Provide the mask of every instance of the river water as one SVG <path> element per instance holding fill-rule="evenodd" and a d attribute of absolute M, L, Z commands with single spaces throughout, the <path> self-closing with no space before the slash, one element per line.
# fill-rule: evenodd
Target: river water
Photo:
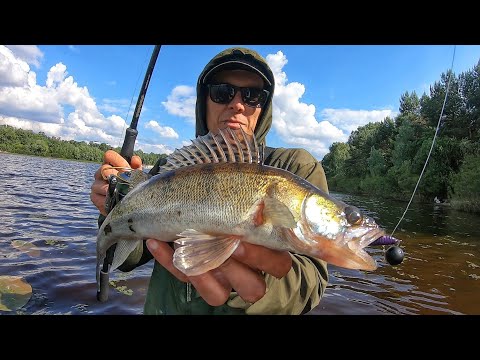
<path fill-rule="evenodd" d="M 0 311 L 0 315 L 19 314 L 141 314 L 153 261 L 129 273 L 115 272 L 111 274 L 112 285 L 107 303 L 97 302 L 95 281 L 97 217 L 98 212 L 89 199 L 90 187 L 98 164 L 1 153 L 0 160 L 3 165 L 0 177 L 0 275 L 22 276 L 32 287 L 32 297 L 25 306 L 15 311 Z M 446 206 L 412 204 L 394 235 L 402 240 L 401 246 L 405 253 L 403 264 L 394 267 L 385 262 L 383 246 L 371 248 L 367 250 L 377 261 L 380 267 L 372 273 L 329 266 L 330 281 L 322 301 L 309 315 L 342 314 L 480 314 L 480 216 L 456 211 Z M 405 209 L 407 202 L 397 202 L 333 193 L 337 197 L 364 210 L 391 233 Z M 37 249 L 14 246 L 20 241 L 32 243 Z"/>

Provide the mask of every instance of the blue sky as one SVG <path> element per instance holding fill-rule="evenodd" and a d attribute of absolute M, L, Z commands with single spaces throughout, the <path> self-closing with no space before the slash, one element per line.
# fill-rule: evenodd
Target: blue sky
<path fill-rule="evenodd" d="M 258 45 L 239 44 L 254 49 L 267 59 L 275 75 L 276 85 L 273 107 L 273 127 L 266 139 L 269 146 L 304 147 L 321 160 L 333 142 L 346 141 L 353 130 L 370 122 L 381 121 L 387 116 L 394 117 L 398 111 L 400 96 L 405 92 L 429 93 L 429 86 L 451 67 L 454 45 Z M 153 49 L 153 45 L 42 45 L 0 46 L 0 123 L 44 133 L 64 139 L 105 142 L 114 146 L 121 146 L 125 129 L 129 126 L 146 69 Z M 209 60 L 219 52 L 232 45 L 163 45 L 161 50 L 152 77 L 139 121 L 136 148 L 146 152 L 167 153 L 188 143 L 194 134 L 195 87 L 198 75 Z M 457 45 L 453 70 L 457 74 L 472 69 L 480 60 L 480 45 Z"/>

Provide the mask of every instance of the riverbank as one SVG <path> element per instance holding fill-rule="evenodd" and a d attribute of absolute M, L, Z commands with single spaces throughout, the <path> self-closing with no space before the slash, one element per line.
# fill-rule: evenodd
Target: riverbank
<path fill-rule="evenodd" d="M 455 210 L 473 214 L 480 214 L 480 200 L 478 197 L 474 197 L 467 199 L 450 199 L 442 200 L 439 202 L 435 200 L 420 196 L 418 194 L 413 198 L 412 203 L 424 205 L 429 205 L 436 207 L 449 208 Z M 384 200 L 392 200 L 407 203 L 410 201 L 410 197 L 396 195 L 388 196 L 364 192 L 348 192 L 343 189 L 330 188 L 330 192 L 335 192 L 357 196 L 366 196 L 366 197 Z"/>

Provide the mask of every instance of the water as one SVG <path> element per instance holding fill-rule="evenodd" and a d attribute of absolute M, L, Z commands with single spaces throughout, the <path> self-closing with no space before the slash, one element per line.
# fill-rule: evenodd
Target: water
<path fill-rule="evenodd" d="M 32 299 L 22 308 L 14 312 L 0 312 L 0 314 L 141 314 L 153 262 L 149 263 L 129 273 L 115 272 L 110 275 L 116 287 L 110 289 L 109 302 L 101 303 L 96 300 L 95 268 L 96 262 L 95 244 L 98 212 L 89 200 L 90 188 L 98 164 L 0 153 L 3 169 L 0 175 L 0 274 L 22 276 L 33 288 Z M 382 246 L 367 250 L 379 262 L 379 268 L 372 272 L 352 270 L 329 266 L 330 282 L 320 304 L 310 315 L 335 314 L 480 314 L 480 216 L 455 211 L 443 206 L 413 204 L 394 235 L 403 240 L 401 246 L 405 253 L 405 260 L 401 265 L 393 267 L 384 262 Z M 333 195 L 366 211 L 391 232 L 405 209 L 406 202 L 394 202 L 334 193 Z M 38 253 L 19 250 L 11 245 L 14 240 L 29 241 L 39 249 Z"/>

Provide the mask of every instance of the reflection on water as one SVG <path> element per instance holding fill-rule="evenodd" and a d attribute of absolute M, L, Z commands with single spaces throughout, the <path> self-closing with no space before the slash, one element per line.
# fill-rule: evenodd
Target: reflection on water
<path fill-rule="evenodd" d="M 454 211 L 445 206 L 412 204 L 397 230 L 394 236 L 402 240 L 400 245 L 406 254 L 402 264 L 392 267 L 384 259 L 384 251 L 381 246 L 367 250 L 377 261 L 379 268 L 373 272 L 350 270 L 330 266 L 330 283 L 321 304 L 310 314 L 480 314 L 480 231 L 478 227 L 480 216 Z M 406 203 L 390 201 L 373 200 L 366 197 L 338 194 L 332 193 L 335 197 L 359 207 L 365 211 L 390 232 L 394 229 L 405 209 Z"/>
<path fill-rule="evenodd" d="M 0 212 L 2 220 L 0 224 L 0 275 L 21 275 L 33 288 L 32 299 L 17 313 L 36 314 L 141 314 L 152 263 L 127 274 L 118 272 L 110 276 L 118 290 L 112 288 L 110 292 L 110 301 L 103 303 L 96 302 L 96 290 L 95 275 L 96 253 L 95 244 L 98 212 L 89 199 L 90 187 L 98 164 L 17 155 L 0 154 L 0 158 L 4 167 L 0 175 Z M 38 248 L 41 256 L 31 257 L 27 251 L 22 252 L 11 245 L 16 239 L 30 242 Z M 122 286 L 134 291 L 130 297 Z M 0 314 L 10 314 L 13 312 L 0 312 Z"/>
<path fill-rule="evenodd" d="M 32 298 L 22 309 L 15 312 L 0 312 L 2 314 L 141 314 L 152 263 L 147 264 L 129 273 L 115 272 L 110 276 L 113 281 L 108 303 L 96 302 L 95 265 L 96 261 L 95 244 L 98 212 L 89 199 L 91 182 L 98 165 L 80 162 L 6 154 L 0 154 L 4 167 L 0 175 L 0 275 L 21 275 L 33 288 Z M 379 268 L 372 272 L 351 270 L 330 266 L 330 283 L 320 304 L 311 314 L 480 314 L 480 216 L 454 211 L 444 206 L 421 206 L 413 204 L 394 235 L 402 240 L 401 246 L 405 253 L 405 260 L 401 265 L 393 267 L 384 262 L 382 246 L 367 250 L 378 262 Z M 405 209 L 406 202 L 387 202 L 377 199 L 339 194 L 333 195 L 364 210 L 390 233 Z M 30 242 L 38 248 L 40 257 L 11 245 L 15 240 Z"/>

